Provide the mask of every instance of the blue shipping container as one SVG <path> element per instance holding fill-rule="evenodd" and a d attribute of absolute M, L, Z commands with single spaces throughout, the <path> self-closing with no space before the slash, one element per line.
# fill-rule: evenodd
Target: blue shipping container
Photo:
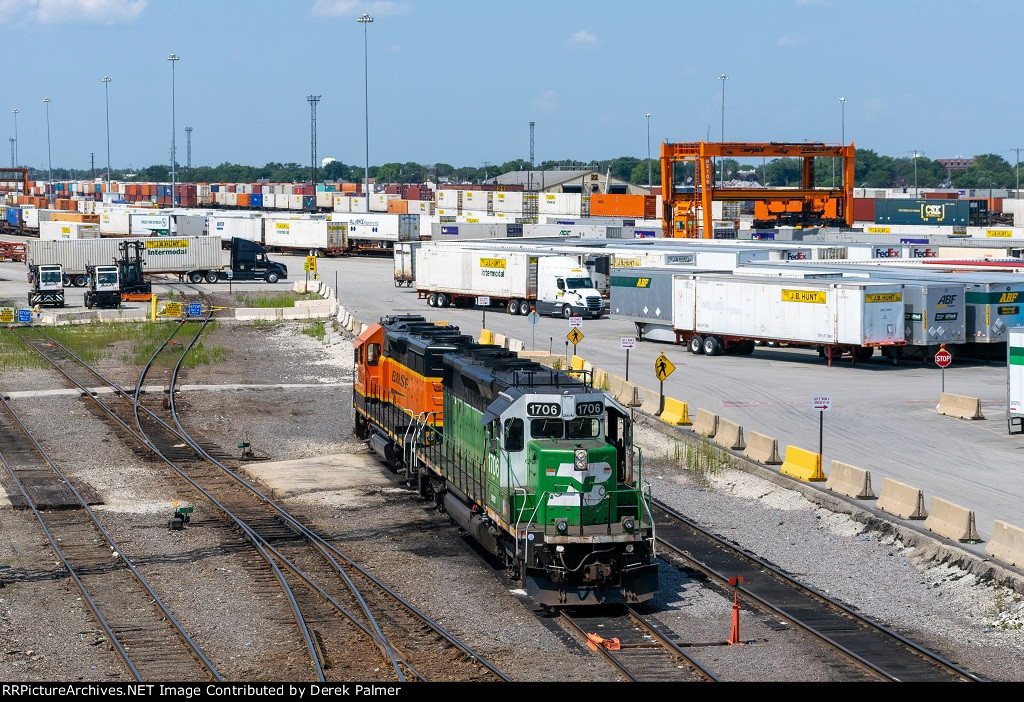
<path fill-rule="evenodd" d="M 260 193 L 254 193 L 250 195 L 250 208 L 263 208 L 263 195 Z"/>

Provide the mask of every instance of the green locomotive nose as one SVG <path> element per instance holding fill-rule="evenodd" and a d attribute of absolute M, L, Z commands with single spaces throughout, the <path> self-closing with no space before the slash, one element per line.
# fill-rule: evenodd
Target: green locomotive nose
<path fill-rule="evenodd" d="M 546 524 L 564 523 L 568 527 L 607 522 L 610 515 L 615 522 L 611 501 L 615 486 L 616 451 L 614 446 L 598 440 L 554 440 L 534 440 L 529 443 L 530 456 L 537 462 L 537 479 L 536 494 L 543 495 L 541 521 Z"/>

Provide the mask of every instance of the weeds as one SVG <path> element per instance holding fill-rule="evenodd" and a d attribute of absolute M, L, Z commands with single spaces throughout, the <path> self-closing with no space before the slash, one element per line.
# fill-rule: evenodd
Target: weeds
<path fill-rule="evenodd" d="M 702 437 L 697 442 L 675 439 L 667 452 L 667 458 L 672 460 L 683 469 L 692 472 L 696 480 L 701 487 L 708 487 L 710 483 L 710 478 L 721 474 L 727 470 L 736 467 L 736 460 L 734 456 L 718 448 L 706 437 Z"/>
<path fill-rule="evenodd" d="M 301 332 L 322 342 L 326 335 L 326 328 L 323 320 L 307 323 L 301 328 Z"/>
<path fill-rule="evenodd" d="M 254 293 L 236 293 L 235 298 L 243 307 L 254 308 L 278 308 L 293 307 L 295 302 L 299 300 L 311 300 L 320 297 L 312 293 L 296 293 L 289 291 L 276 292 L 268 291 L 262 291 Z"/>
<path fill-rule="evenodd" d="M 988 626 L 994 629 L 1007 630 L 1019 630 L 1024 628 L 1024 606 L 1022 602 L 1024 598 L 1019 594 L 1005 588 L 997 588 L 990 606 L 987 612 Z"/>

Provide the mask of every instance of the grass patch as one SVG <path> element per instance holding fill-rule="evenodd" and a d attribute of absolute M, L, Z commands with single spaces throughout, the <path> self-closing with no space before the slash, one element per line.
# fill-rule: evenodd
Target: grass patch
<path fill-rule="evenodd" d="M 323 342 L 326 336 L 326 329 L 324 321 L 321 320 L 304 324 L 301 330 L 302 333 Z"/>
<path fill-rule="evenodd" d="M 224 347 L 216 346 L 208 347 L 201 341 L 197 341 L 188 352 L 182 364 L 183 368 L 194 368 L 201 365 L 209 365 L 222 362 L 227 358 L 227 351 Z"/>
<path fill-rule="evenodd" d="M 268 291 L 261 291 L 252 293 L 236 293 L 235 298 L 241 306 L 248 308 L 280 308 L 293 307 L 296 301 L 316 299 L 320 296 L 313 293 L 297 293 L 289 291 L 276 292 Z"/>
<path fill-rule="evenodd" d="M 33 351 L 25 346 L 23 342 L 12 332 L 4 328 L 0 330 L 0 368 L 10 371 L 17 371 L 29 369 L 39 369 L 49 367 L 48 363 Z"/>
<path fill-rule="evenodd" d="M 735 468 L 737 464 L 736 457 L 714 445 L 707 437 L 701 437 L 700 441 L 691 441 L 675 439 L 667 451 L 667 457 L 675 462 L 679 467 L 692 473 L 696 481 L 700 486 L 705 488 L 710 486 L 710 478 L 721 474 L 728 469 Z"/>

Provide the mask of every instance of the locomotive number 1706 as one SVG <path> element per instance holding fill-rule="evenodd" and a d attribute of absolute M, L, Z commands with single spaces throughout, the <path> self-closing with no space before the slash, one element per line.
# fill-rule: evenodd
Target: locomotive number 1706
<path fill-rule="evenodd" d="M 531 402 L 526 405 L 527 415 L 531 416 L 550 417 L 559 417 L 561 413 L 561 409 L 559 403 L 547 402 Z"/>

